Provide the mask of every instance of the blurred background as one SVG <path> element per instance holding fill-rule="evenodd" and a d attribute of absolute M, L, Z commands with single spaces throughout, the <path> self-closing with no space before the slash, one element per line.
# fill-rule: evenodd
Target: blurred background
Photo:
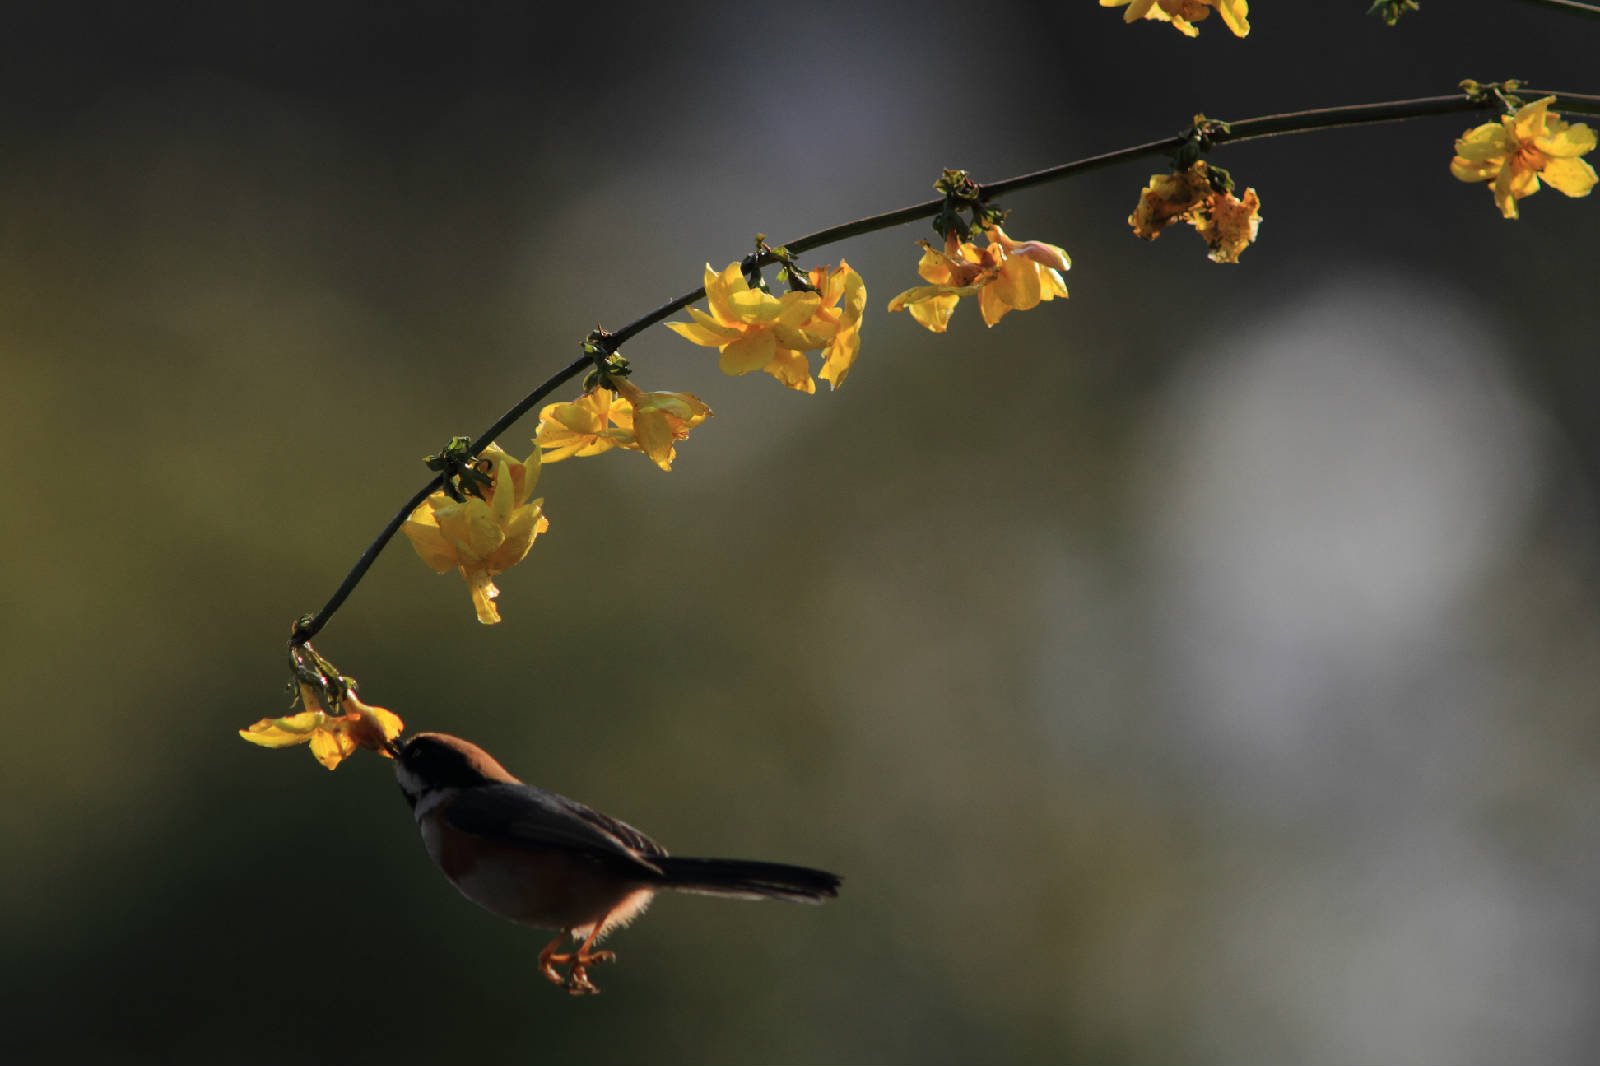
<path fill-rule="evenodd" d="M 385 762 L 364 754 L 330 775 L 304 752 L 253 749 L 235 730 L 287 709 L 283 646 L 294 618 L 319 606 L 451 434 L 473 434 L 574 354 L 587 329 L 631 321 L 752 247 L 926 199 L 942 167 L 991 180 L 1177 133 L 1197 111 L 1224 118 L 1447 92 L 1464 76 L 1594 92 L 1595 24 L 1521 3 L 1430 3 L 1394 30 L 1362 15 L 1368 3 L 1256 4 L 1248 40 L 1209 19 L 1197 40 L 1075 0 L 1048 4 L 574 5 L 66 5 L 9 11 L 0 66 L 0 442 L 12 466 L 4 547 L 0 1059 L 43 1062 L 559 1061 L 1580 1061 L 1600 1042 L 1600 766 L 1595 273 L 1600 205 L 1541 191 L 1514 224 L 1446 168 L 1467 116 L 1247 143 L 1214 156 L 1263 198 L 1261 238 L 1236 267 L 1213 266 L 1187 228 L 1140 243 L 1124 222 L 1157 159 L 1010 197 L 1008 232 L 1068 249 L 1072 297 L 985 328 L 970 303 L 939 338 L 883 305 L 912 284 L 924 223 L 851 241 L 806 262 L 851 261 L 871 291 L 861 359 L 842 391 L 805 398 L 762 376 L 722 378 L 712 354 L 657 329 L 626 348 L 644 387 L 694 391 L 716 409 L 667 476 L 632 454 L 552 465 L 540 483 L 553 528 L 501 583 L 504 625 L 479 627 L 463 585 L 393 544 L 316 645 L 412 727 L 470 736 L 522 776 L 636 823 L 678 853 L 790 860 L 842 872 L 842 898 L 820 909 L 673 896 L 615 938 L 600 997 L 569 1000 L 535 972 L 544 935 L 498 921 L 463 901 L 428 862 Z M 532 420 L 500 439 L 524 454 Z"/>

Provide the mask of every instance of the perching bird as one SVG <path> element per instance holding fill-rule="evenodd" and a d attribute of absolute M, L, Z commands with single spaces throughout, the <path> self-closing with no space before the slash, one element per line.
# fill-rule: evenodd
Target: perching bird
<path fill-rule="evenodd" d="M 576 994 L 598 991 L 587 975 L 588 966 L 614 958 L 613 952 L 591 950 L 605 934 L 641 914 L 656 892 L 663 889 L 748 899 L 772 898 L 815 904 L 836 896 L 840 877 L 822 870 L 757 861 L 675 857 L 635 828 L 562 796 L 520 782 L 482 748 L 454 736 L 424 732 L 394 747 L 397 779 L 413 812 L 429 855 L 465 896 L 493 913 L 524 925 L 561 930 L 538 956 L 541 973 Z M 567 934 L 581 943 L 574 952 L 557 954 Z M 570 963 L 565 977 L 555 967 Z"/>

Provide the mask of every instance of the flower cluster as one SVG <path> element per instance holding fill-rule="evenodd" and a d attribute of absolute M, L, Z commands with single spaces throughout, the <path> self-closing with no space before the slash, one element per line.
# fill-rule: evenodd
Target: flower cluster
<path fill-rule="evenodd" d="M 761 369 L 790 388 L 810 394 L 816 390 L 806 351 L 822 351 L 824 361 L 819 375 L 836 389 L 849 373 L 860 347 L 859 333 L 867 294 L 861 277 L 842 260 L 837 268 L 816 267 L 806 275 L 809 285 L 777 297 L 746 281 L 740 263 L 732 263 L 719 273 L 707 265 L 704 273 L 708 312 L 689 307 L 692 323 L 670 322 L 667 326 L 695 344 L 720 350 L 719 366 L 724 373 L 737 376 Z"/>
<path fill-rule="evenodd" d="M 1153 175 L 1141 194 L 1139 203 L 1128 220 L 1136 235 L 1147 240 L 1154 240 L 1166 226 L 1176 221 L 1187 222 L 1203 237 L 1210 248 L 1209 258 L 1218 263 L 1237 263 L 1239 255 L 1255 240 L 1260 224 L 1260 199 L 1252 187 L 1240 199 L 1233 195 L 1231 182 L 1201 159 L 1180 172 Z"/>
<path fill-rule="evenodd" d="M 676 457 L 675 443 L 688 437 L 689 431 L 713 415 L 709 406 L 691 394 L 668 392 L 644 393 L 625 378 L 611 377 L 608 386 L 597 386 L 575 401 L 547 405 L 541 412 L 536 441 L 547 464 L 573 456 L 592 456 L 614 448 L 637 451 L 646 455 L 666 472 Z"/>
<path fill-rule="evenodd" d="M 302 680 L 299 685 L 300 701 L 305 710 L 285 717 L 261 719 L 238 733 L 244 739 L 263 748 L 283 748 L 309 743 L 312 755 L 327 769 L 333 770 L 359 747 L 392 757 L 392 743 L 403 731 L 404 723 L 398 716 L 384 708 L 365 704 L 348 691 L 335 711 L 326 710 L 313 687 Z"/>
<path fill-rule="evenodd" d="M 542 511 L 543 499 L 529 499 L 538 479 L 542 459 L 537 448 L 521 463 L 498 446 L 491 443 L 479 456 L 474 468 L 488 479 L 488 487 L 457 502 L 443 492 L 435 492 L 416 508 L 401 528 L 423 561 L 440 574 L 456 567 L 467 583 L 480 623 L 499 623 L 500 617 L 493 601 L 500 593 L 492 578 L 524 559 L 536 537 L 550 526 Z"/>
<path fill-rule="evenodd" d="M 1011 310 L 1028 310 L 1047 300 L 1069 296 L 1061 273 L 1070 268 L 1070 259 L 1060 247 L 1042 242 L 1012 240 L 997 225 L 986 228 L 987 246 L 981 249 L 951 233 L 942 252 L 923 241 L 924 253 L 918 265 L 918 274 L 931 284 L 912 288 L 895 296 L 887 306 L 890 311 L 908 310 L 916 321 L 934 333 L 945 332 L 961 296 L 977 295 L 984 322 L 991 327 Z"/>
<path fill-rule="evenodd" d="M 1198 33 L 1197 23 L 1208 17 L 1214 8 L 1231 32 L 1238 37 L 1246 37 L 1250 31 L 1247 0 L 1099 0 L 1101 7 L 1128 6 L 1123 18 L 1127 22 L 1146 19 L 1168 22 L 1187 36 L 1195 37 Z"/>
<path fill-rule="evenodd" d="M 1539 190 L 1541 180 L 1569 197 L 1586 197 L 1597 182 L 1595 170 L 1580 157 L 1596 148 L 1596 132 L 1585 124 L 1570 125 L 1548 109 L 1556 97 L 1549 96 L 1522 107 L 1516 112 L 1470 130 L 1455 142 L 1455 156 L 1451 163 L 1451 173 L 1462 182 L 1490 181 L 1493 199 L 1506 219 L 1518 218 L 1518 200 Z"/>

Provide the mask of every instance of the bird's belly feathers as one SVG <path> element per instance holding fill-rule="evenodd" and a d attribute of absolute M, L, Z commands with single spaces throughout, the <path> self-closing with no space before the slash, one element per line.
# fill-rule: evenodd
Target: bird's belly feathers
<path fill-rule="evenodd" d="M 586 935 L 593 924 L 604 919 L 606 929 L 625 924 L 644 910 L 654 893 L 651 887 L 620 876 L 585 858 L 566 852 L 515 847 L 460 833 L 433 816 L 420 819 L 421 833 L 428 853 L 465 897 L 494 914 L 525 925 L 556 929 L 571 929 L 576 935 Z"/>

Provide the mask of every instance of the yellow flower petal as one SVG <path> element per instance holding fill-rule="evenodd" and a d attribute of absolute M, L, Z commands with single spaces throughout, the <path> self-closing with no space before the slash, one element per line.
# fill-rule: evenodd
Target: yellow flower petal
<path fill-rule="evenodd" d="M 1469 161 L 1480 162 L 1492 159 L 1498 161 L 1514 149 L 1510 145 L 1505 129 L 1496 123 L 1478 127 L 1459 138 L 1456 143 L 1456 156 Z"/>
<path fill-rule="evenodd" d="M 1554 159 L 1547 163 L 1541 175 L 1544 181 L 1566 195 L 1574 198 L 1587 196 L 1597 182 L 1596 172 L 1588 162 L 1577 159 Z"/>
<path fill-rule="evenodd" d="M 929 285 L 908 290 L 893 298 L 888 305 L 889 311 L 907 310 L 915 321 L 936 334 L 946 332 L 950 319 L 958 305 L 961 296 L 969 294 L 958 288 L 944 285 Z"/>
<path fill-rule="evenodd" d="M 542 498 L 520 509 L 508 520 L 502 542 L 484 561 L 485 568 L 492 573 L 500 573 L 522 561 L 528 553 L 536 537 L 548 529 L 548 520 L 542 516 Z"/>
<path fill-rule="evenodd" d="M 978 295 L 980 313 L 987 327 L 992 327 L 1007 313 L 1012 309 L 1012 305 L 1008 302 L 999 287 L 995 285 L 986 287 L 980 291 Z"/>
<path fill-rule="evenodd" d="M 736 261 L 719 273 L 715 271 L 707 264 L 705 269 L 704 282 L 710 314 L 717 322 L 727 325 L 737 324 L 738 320 L 729 305 L 729 298 L 732 292 L 748 288 L 744 284 L 740 266 Z"/>
<path fill-rule="evenodd" d="M 320 726 L 326 716 L 322 711 L 308 710 L 287 717 L 261 719 L 245 729 L 239 730 L 239 735 L 250 743 L 269 748 L 282 748 L 303 744 L 309 741 L 314 730 Z"/>
<path fill-rule="evenodd" d="M 404 731 L 404 723 L 399 716 L 385 708 L 363 703 L 352 692 L 344 701 L 344 706 L 348 708 L 346 732 L 359 746 L 391 757 L 390 746 Z"/>
<path fill-rule="evenodd" d="M 481 561 L 498 548 L 505 538 L 504 520 L 484 500 L 470 496 L 460 504 L 446 504 L 436 510 L 441 529 L 454 541 L 459 561 Z"/>
<path fill-rule="evenodd" d="M 823 365 L 817 376 L 830 384 L 830 389 L 837 389 L 845 381 L 859 352 L 860 344 L 859 331 L 851 330 L 838 336 L 827 348 Z"/>
<path fill-rule="evenodd" d="M 1505 168 L 1496 177 L 1491 187 L 1494 200 L 1505 218 L 1512 219 L 1519 217 L 1519 210 L 1512 189 L 1512 182 L 1515 176 L 1514 170 L 1510 168 Z"/>
<path fill-rule="evenodd" d="M 1450 164 L 1451 173 L 1459 180 L 1466 182 L 1472 182 L 1492 180 L 1498 176 L 1503 166 L 1503 160 L 1496 158 L 1476 160 L 1458 155 Z"/>
<path fill-rule="evenodd" d="M 326 768 L 330 770 L 336 769 L 341 762 L 355 751 L 358 745 L 353 738 L 343 731 L 318 730 L 310 737 L 310 749 L 314 758 Z"/>
<path fill-rule="evenodd" d="M 811 376 L 809 363 L 805 355 L 800 352 L 785 348 L 779 347 L 774 350 L 773 357 L 761 368 L 789 388 L 812 395 L 815 391 L 815 382 Z"/>
<path fill-rule="evenodd" d="M 1040 267 L 1059 272 L 1070 270 L 1070 259 L 1061 247 L 1038 241 L 1017 241 L 1010 239 L 998 225 L 992 229 L 992 239 L 1001 245 L 1009 259 L 1026 259 Z"/>
<path fill-rule="evenodd" d="M 480 568 L 470 569 L 463 566 L 462 575 L 467 582 L 477 619 L 482 624 L 489 625 L 498 624 L 502 619 L 493 601 L 499 596 L 500 591 L 486 571 Z"/>
<path fill-rule="evenodd" d="M 1208 208 L 1209 218 L 1207 226 L 1196 228 L 1202 233 L 1211 249 L 1208 258 L 1217 263 L 1237 263 L 1238 257 L 1255 239 L 1260 225 L 1260 201 L 1255 189 L 1247 189 L 1243 198 L 1236 198 L 1229 194 L 1217 194 L 1212 197 Z"/>
<path fill-rule="evenodd" d="M 670 322 L 664 323 L 667 327 L 695 344 L 706 347 L 719 347 L 728 341 L 741 335 L 742 331 L 734 327 L 725 326 L 717 322 L 710 316 L 694 308 L 689 308 L 688 311 L 695 321 L 690 323 Z"/>
<path fill-rule="evenodd" d="M 1235 36 L 1242 37 L 1248 36 L 1250 29 L 1248 18 L 1248 0 L 1218 0 L 1215 6 L 1224 23 Z"/>
<path fill-rule="evenodd" d="M 1584 124 L 1570 125 L 1558 122 L 1559 129 L 1546 136 L 1536 139 L 1536 145 L 1547 155 L 1563 157 L 1576 157 L 1588 153 L 1597 147 L 1597 135 L 1595 130 Z"/>
<path fill-rule="evenodd" d="M 993 282 L 980 295 L 980 299 L 992 298 L 1005 306 L 995 317 L 995 321 L 1008 310 L 1028 310 L 1037 306 L 1041 299 L 1041 289 L 1037 265 L 1009 258 Z"/>
<path fill-rule="evenodd" d="M 773 359 L 777 348 L 776 338 L 770 330 L 759 330 L 723 346 L 719 360 L 719 368 L 727 375 L 743 375 L 762 368 Z"/>
<path fill-rule="evenodd" d="M 454 545 L 444 537 L 433 511 L 425 506 L 415 510 L 401 528 L 421 559 L 437 573 L 445 573 L 457 565 L 457 553 Z"/>

